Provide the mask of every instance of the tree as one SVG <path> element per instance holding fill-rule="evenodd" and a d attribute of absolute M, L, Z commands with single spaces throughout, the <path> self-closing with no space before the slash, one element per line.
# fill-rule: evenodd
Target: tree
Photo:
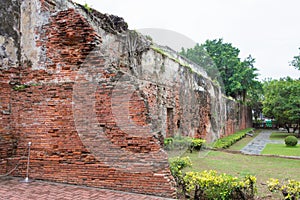
<path fill-rule="evenodd" d="M 294 60 L 292 60 L 290 64 L 296 68 L 296 69 L 300 70 L 300 52 L 298 56 L 294 56 Z M 300 51 L 300 48 L 299 49 Z"/>
<path fill-rule="evenodd" d="M 226 95 L 233 97 L 233 98 L 243 100 L 241 101 L 246 102 L 247 94 L 254 84 L 258 84 L 256 79 L 258 75 L 256 73 L 257 69 L 254 67 L 255 59 L 250 56 L 243 61 L 239 57 L 240 49 L 233 47 L 231 43 L 224 43 L 222 39 L 216 39 L 214 40 L 208 40 L 203 44 L 200 45 L 198 44 L 193 48 L 186 50 L 182 49 L 181 54 L 199 65 L 204 68 L 212 79 L 216 80 L 223 85 Z"/>
<path fill-rule="evenodd" d="M 284 125 L 287 129 L 289 133 L 290 124 L 297 124 L 297 127 L 299 127 L 300 121 L 300 79 L 292 79 L 288 77 L 287 78 L 283 78 L 279 80 L 272 80 L 265 82 L 264 87 L 264 95 L 263 108 L 263 112 L 266 117 L 271 117 L 276 119 L 279 124 Z M 299 131 L 299 137 L 300 135 L 300 129 Z"/>
<path fill-rule="evenodd" d="M 215 64 L 213 60 L 206 50 L 205 50 L 203 45 L 196 44 L 194 48 L 186 49 L 182 48 L 180 54 L 184 56 L 190 60 L 194 62 L 205 69 L 208 75 L 214 80 L 218 80 L 218 78 L 220 75 L 218 69 Z"/>
<path fill-rule="evenodd" d="M 263 84 L 259 81 L 255 81 L 251 86 L 251 88 L 249 88 L 247 98 L 246 104 L 250 107 L 251 107 L 253 112 L 253 116 L 256 122 L 258 122 L 257 121 L 261 114 L 263 109 L 263 105 L 262 103 L 264 98 L 263 89 Z"/>
<path fill-rule="evenodd" d="M 257 80 L 256 79 L 257 75 L 256 71 L 258 70 L 254 67 L 255 59 L 253 59 L 250 54 L 244 61 L 239 63 L 238 65 L 234 66 L 234 71 L 233 75 L 229 78 L 229 95 L 237 99 L 240 98 L 243 102 L 247 102 L 246 101 L 247 94 L 253 92 L 252 89 L 256 91 L 256 88 L 259 84 Z"/>

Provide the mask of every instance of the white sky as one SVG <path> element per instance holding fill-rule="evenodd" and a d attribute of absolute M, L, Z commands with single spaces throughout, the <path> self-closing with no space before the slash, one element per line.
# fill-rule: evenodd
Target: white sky
<path fill-rule="evenodd" d="M 73 0 L 82 4 L 86 3 L 93 8 L 103 13 L 107 13 L 117 15 L 124 18 L 128 24 L 130 29 L 155 28 L 166 29 L 180 33 L 198 43 L 202 43 L 207 39 L 213 39 L 222 38 L 226 42 L 232 43 L 233 45 L 241 50 L 240 58 L 245 59 L 250 53 L 256 60 L 255 66 L 259 69 L 260 79 L 268 77 L 278 78 L 289 76 L 295 78 L 300 78 L 300 71 L 293 68 L 289 63 L 295 55 L 299 55 L 300 39 L 300 0 L 196 0 L 97 0 Z"/>

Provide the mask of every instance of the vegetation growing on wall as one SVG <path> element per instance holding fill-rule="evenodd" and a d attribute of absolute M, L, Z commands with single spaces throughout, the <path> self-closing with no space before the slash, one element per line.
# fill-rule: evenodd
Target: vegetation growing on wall
<path fill-rule="evenodd" d="M 84 7 L 88 12 L 91 12 L 92 10 L 92 8 L 86 3 L 85 2 Z"/>
<path fill-rule="evenodd" d="M 29 86 L 27 85 L 17 85 L 13 87 L 13 90 L 17 91 L 21 91 L 27 88 Z"/>
<path fill-rule="evenodd" d="M 151 49 L 164 56 L 172 60 L 182 66 L 186 67 L 192 72 L 193 72 L 192 68 L 187 64 L 181 62 L 176 58 L 175 58 L 166 52 L 162 49 L 156 46 L 152 45 L 151 48 Z"/>

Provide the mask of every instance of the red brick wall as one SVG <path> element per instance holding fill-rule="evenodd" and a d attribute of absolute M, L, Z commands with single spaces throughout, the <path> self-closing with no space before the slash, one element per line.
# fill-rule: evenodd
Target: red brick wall
<path fill-rule="evenodd" d="M 227 108 L 226 119 L 227 117 L 225 128 L 224 135 L 228 135 L 232 134 L 237 131 L 248 128 L 252 127 L 252 112 L 250 108 L 246 106 L 236 102 L 232 100 L 227 100 L 226 103 Z"/>
<path fill-rule="evenodd" d="M 13 113 L 17 113 L 14 117 L 14 121 L 17 121 L 15 129 L 19 131 L 18 154 L 22 154 L 28 142 L 32 142 L 31 151 L 31 156 L 30 177 L 32 178 L 101 187 L 119 190 L 153 194 L 171 197 L 174 193 L 174 189 L 171 185 L 170 178 L 170 174 L 165 154 L 161 152 L 156 140 L 151 137 L 131 137 L 127 135 L 120 130 L 111 122 L 105 120 L 111 118 L 110 113 L 96 115 L 103 120 L 99 124 L 105 124 L 107 138 L 96 139 L 94 135 L 86 135 L 84 139 L 79 136 L 74 123 L 72 104 L 73 83 L 67 83 L 65 84 L 59 84 L 35 86 L 31 86 L 23 91 L 16 91 L 13 101 Z M 15 172 L 15 175 L 24 176 L 25 169 Z M 93 143 L 98 147 L 94 149 L 89 146 Z M 91 143 L 84 143 L 89 136 Z M 131 160 L 127 164 L 124 159 Z M 97 106 L 97 111 L 102 109 Z M 139 159 L 145 159 L 141 162 Z M 155 168 L 152 163 L 155 163 Z"/>
<path fill-rule="evenodd" d="M 24 65 L 21 69 L 20 85 L 27 85 L 25 89 L 15 91 L 8 88 L 12 93 L 10 100 L 12 110 L 11 119 L 11 134 L 18 139 L 15 157 L 23 156 L 28 143 L 32 141 L 30 173 L 31 178 L 86 185 L 134 192 L 151 194 L 173 198 L 175 193 L 174 182 L 169 170 L 166 152 L 162 151 L 160 141 L 151 133 L 149 128 L 141 128 L 147 121 L 147 109 L 139 91 L 134 92 L 127 106 L 130 119 L 136 127 L 122 127 L 122 122 L 117 123 L 115 119 L 124 120 L 121 109 L 119 113 L 112 110 L 112 97 L 116 101 L 123 101 L 123 91 L 118 91 L 115 81 L 117 70 L 105 68 L 105 58 L 91 53 L 97 43 L 101 48 L 101 39 L 82 16 L 73 9 L 59 12 L 51 17 L 48 24 L 44 25 L 40 34 L 40 39 L 36 41 L 37 46 L 45 48 L 46 64 L 41 61 L 38 63 L 47 69 L 33 70 L 30 65 Z M 102 78 L 102 84 L 89 84 L 89 82 L 80 82 L 86 78 L 84 72 L 88 74 L 93 65 L 97 65 L 94 72 Z M 24 162 L 13 175 L 24 176 L 26 172 Z M 87 116 L 84 109 L 88 109 L 93 98 L 95 98 L 91 115 Z M 90 88 L 91 93 L 86 93 Z M 118 110 L 118 104 L 114 107 Z M 129 128 L 131 132 L 125 132 Z M 11 161 L 10 165 L 15 164 Z"/>
<path fill-rule="evenodd" d="M 11 120 L 12 110 L 11 101 L 13 90 L 14 84 L 18 81 L 19 75 L 19 71 L 15 68 L 12 68 L 8 69 L 0 70 L 0 160 L 6 158 L 10 157 L 13 155 L 16 142 L 16 140 L 13 136 Z"/>
<path fill-rule="evenodd" d="M 10 105 L 11 89 L 10 85 L 6 83 L 0 83 L 0 99 L 1 97 L 0 106 L 0 159 L 5 158 L 6 158 L 12 154 L 13 140 L 11 133 L 10 120 L 11 109 Z"/>
<path fill-rule="evenodd" d="M 212 96 L 209 91 L 212 84 L 208 80 L 158 53 L 148 50 L 158 60 L 166 59 L 172 70 L 165 74 L 150 74 L 148 78 L 146 71 L 137 75 L 132 72 L 123 36 L 107 31 L 101 34 L 90 25 L 98 20 L 88 21 L 81 11 L 72 8 L 61 11 L 55 6 L 55 1 L 41 0 L 42 4 L 41 12 L 53 12 L 45 25 L 35 24 L 36 47 L 43 49 L 37 58 L 37 66 L 31 66 L 31 62 L 22 63 L 19 68 L 10 71 L 0 70 L 2 79 L 0 91 L 1 102 L 1 111 L 10 110 L 0 113 L 0 132 L 0 159 L 14 156 L 6 163 L 9 169 L 13 167 L 26 150 L 28 142 L 32 142 L 30 174 L 31 178 L 86 185 L 170 197 L 175 197 L 174 181 L 170 173 L 166 154 L 162 149 L 162 134 L 169 136 L 176 134 L 204 138 L 209 141 L 219 136 L 230 134 L 239 129 L 247 126 L 246 107 L 238 108 L 235 102 L 229 101 L 221 105 L 217 104 L 222 100 Z M 26 171 L 25 161 L 21 161 L 21 165 L 13 175 L 24 176 Z M 148 63 L 154 68 L 159 68 L 158 63 Z M 196 83 L 204 89 L 198 90 L 193 88 Z M 221 113 L 223 105 L 227 106 L 226 113 Z M 174 73 L 174 77 L 168 77 L 168 73 Z M 14 86 L 21 86 L 19 90 L 14 90 Z M 168 127 L 169 122 L 172 126 L 172 132 Z M 219 123 L 225 123 L 222 129 Z M 5 166 L 5 160 L 0 165 Z"/>
<path fill-rule="evenodd" d="M 11 67 L 13 68 L 0 69 L 0 74 L 0 176 L 5 174 L 16 166 L 16 162 L 13 162 L 13 166 L 9 166 L 8 160 L 13 160 L 12 156 L 15 156 L 17 144 L 18 141 L 14 134 L 14 130 L 12 120 L 12 106 L 11 101 L 13 94 L 15 85 L 19 79 L 19 69 Z"/>

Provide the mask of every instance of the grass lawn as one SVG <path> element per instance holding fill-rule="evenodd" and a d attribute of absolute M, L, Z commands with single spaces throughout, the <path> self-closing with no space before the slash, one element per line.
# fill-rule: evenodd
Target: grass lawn
<path fill-rule="evenodd" d="M 234 144 L 228 148 L 230 150 L 234 150 L 238 151 L 240 150 L 244 147 L 250 142 L 258 135 L 260 131 L 255 131 L 255 134 L 254 132 L 253 137 L 249 136 L 247 136 Z"/>
<path fill-rule="evenodd" d="M 297 146 L 293 147 L 288 147 L 284 144 L 267 144 L 263 151 L 262 150 L 261 154 L 281 155 L 288 156 L 299 156 L 300 158 L 300 148 L 299 143 Z"/>
<path fill-rule="evenodd" d="M 239 177 L 242 177 L 248 174 L 255 175 L 257 178 L 258 196 L 266 196 L 270 193 L 265 185 L 266 181 L 270 178 L 277 178 L 283 180 L 288 178 L 293 179 L 300 181 L 300 172 L 299 168 L 300 164 L 300 160 L 258 156 L 253 156 L 237 154 L 233 154 L 224 152 L 214 151 L 210 151 L 206 152 L 205 151 L 201 152 L 186 153 L 182 156 L 189 156 L 193 164 L 192 168 L 188 168 L 184 171 L 195 171 L 212 170 L 216 170 L 219 172 L 228 174 Z"/>
<path fill-rule="evenodd" d="M 178 152 L 176 156 L 186 156 L 190 157 L 193 166 L 191 168 L 187 168 L 183 171 L 194 171 L 215 170 L 221 173 L 224 173 L 239 177 L 243 177 L 246 175 L 253 175 L 257 177 L 258 196 L 263 197 L 270 195 L 272 195 L 272 199 L 283 199 L 280 193 L 276 194 L 272 193 L 267 189 L 266 182 L 271 178 L 275 178 L 280 180 L 293 179 L 300 181 L 300 172 L 299 168 L 300 164 L 300 160 L 273 157 L 245 155 L 241 154 L 235 154 L 219 151 L 208 151 L 195 152 L 191 153 L 182 151 Z M 300 156 L 300 144 L 296 147 L 286 147 L 285 144 L 268 144 L 261 154 L 283 155 L 292 156 Z M 229 150 L 234 150 L 239 151 L 259 134 L 260 130 L 256 130 L 253 137 L 247 136 L 230 147 Z M 271 137 L 273 139 L 279 139 L 284 140 L 288 133 L 274 132 Z M 169 155 L 171 157 L 175 156 L 175 154 Z"/>
<path fill-rule="evenodd" d="M 284 140 L 287 136 L 292 135 L 297 137 L 297 134 L 290 133 L 284 132 L 273 132 L 270 137 L 271 140 Z"/>

